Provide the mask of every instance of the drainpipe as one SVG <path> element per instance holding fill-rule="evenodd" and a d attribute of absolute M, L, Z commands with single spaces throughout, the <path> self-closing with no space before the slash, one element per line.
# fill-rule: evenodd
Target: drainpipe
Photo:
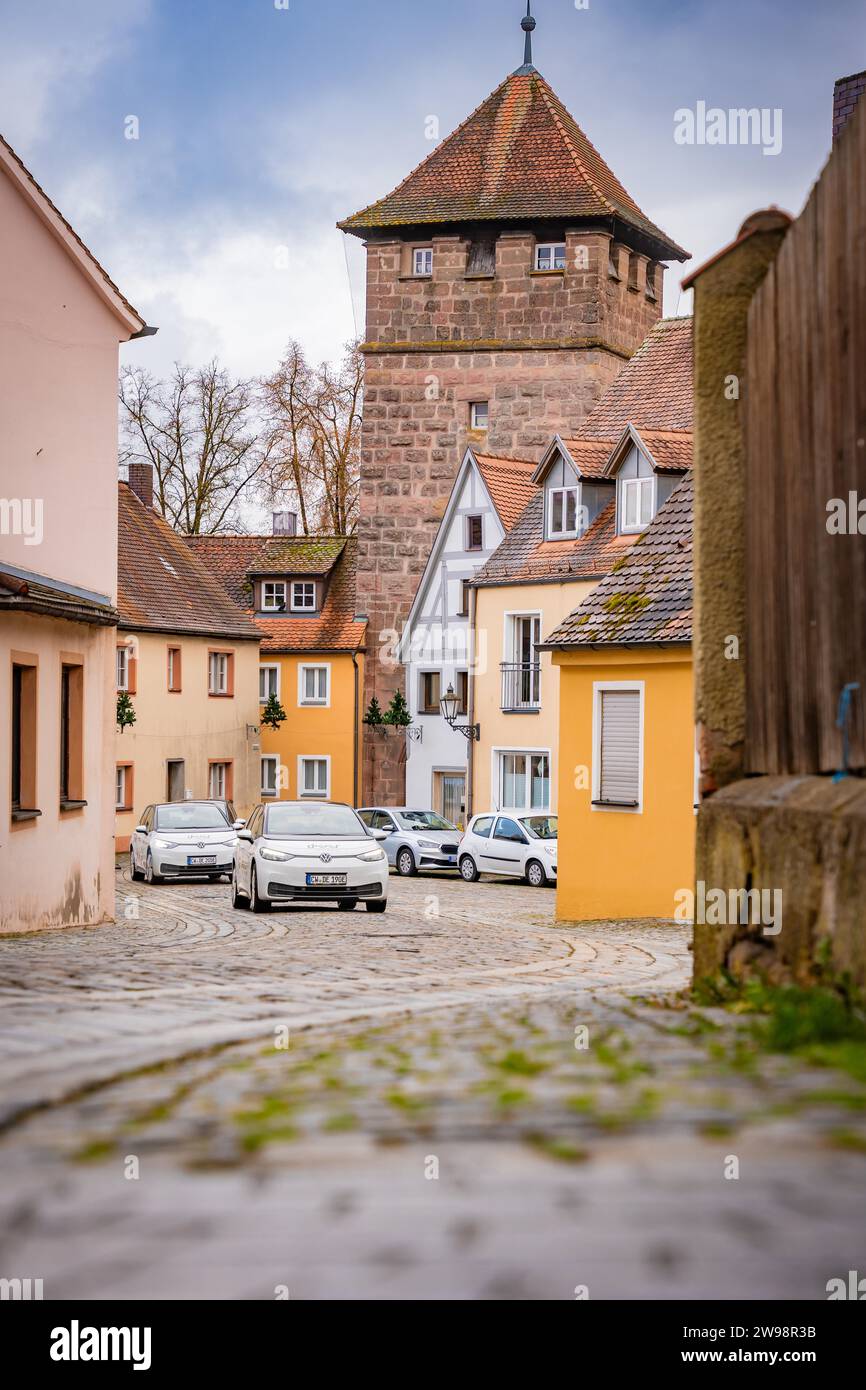
<path fill-rule="evenodd" d="M 352 662 L 354 670 L 354 703 L 353 734 L 353 806 L 357 807 L 359 797 L 358 778 L 360 731 L 359 698 L 360 673 L 357 658 L 357 651 L 352 651 Z"/>
<path fill-rule="evenodd" d="M 476 646 L 475 638 L 477 591 L 474 586 L 470 586 L 469 631 L 468 711 L 467 718 L 470 726 L 475 725 L 475 668 Z M 467 746 L 467 778 L 465 823 L 467 827 L 473 813 L 473 792 L 475 749 L 475 738 L 469 738 Z"/>

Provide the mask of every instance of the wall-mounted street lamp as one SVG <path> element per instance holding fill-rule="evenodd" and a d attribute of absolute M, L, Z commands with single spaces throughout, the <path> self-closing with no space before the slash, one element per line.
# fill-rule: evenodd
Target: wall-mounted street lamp
<path fill-rule="evenodd" d="M 469 740 L 480 740 L 480 724 L 467 725 L 456 723 L 459 701 L 451 683 L 447 691 L 440 699 L 440 706 L 443 717 L 448 724 L 454 731 L 462 734 Z"/>

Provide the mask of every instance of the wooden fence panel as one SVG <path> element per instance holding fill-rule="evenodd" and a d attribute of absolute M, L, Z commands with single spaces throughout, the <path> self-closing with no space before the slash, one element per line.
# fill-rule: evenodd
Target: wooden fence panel
<path fill-rule="evenodd" d="M 747 770 L 753 773 L 827 773 L 842 767 L 842 737 L 835 723 L 842 686 L 859 681 L 851 706 L 849 763 L 852 768 L 866 769 L 866 283 L 866 101 L 850 120 L 801 217 L 792 225 L 749 310 L 746 390 L 744 404 L 746 456 Z M 843 505 L 853 529 L 837 535 L 829 526 L 832 502 Z"/>

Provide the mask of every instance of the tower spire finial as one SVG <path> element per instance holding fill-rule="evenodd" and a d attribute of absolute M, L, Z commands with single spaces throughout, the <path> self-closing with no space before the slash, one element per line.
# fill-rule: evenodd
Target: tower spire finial
<path fill-rule="evenodd" d="M 524 67 L 529 68 L 533 67 L 532 60 L 532 33 L 536 26 L 536 21 L 531 13 L 531 0 L 527 0 L 527 10 L 526 15 L 521 22 L 521 26 L 525 33 L 524 63 Z"/>

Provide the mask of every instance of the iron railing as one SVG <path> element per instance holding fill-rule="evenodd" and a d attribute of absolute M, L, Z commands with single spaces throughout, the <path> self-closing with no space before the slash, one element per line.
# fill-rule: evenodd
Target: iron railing
<path fill-rule="evenodd" d="M 540 663 L 501 663 L 501 710 L 507 711 L 536 710 L 540 708 Z"/>

